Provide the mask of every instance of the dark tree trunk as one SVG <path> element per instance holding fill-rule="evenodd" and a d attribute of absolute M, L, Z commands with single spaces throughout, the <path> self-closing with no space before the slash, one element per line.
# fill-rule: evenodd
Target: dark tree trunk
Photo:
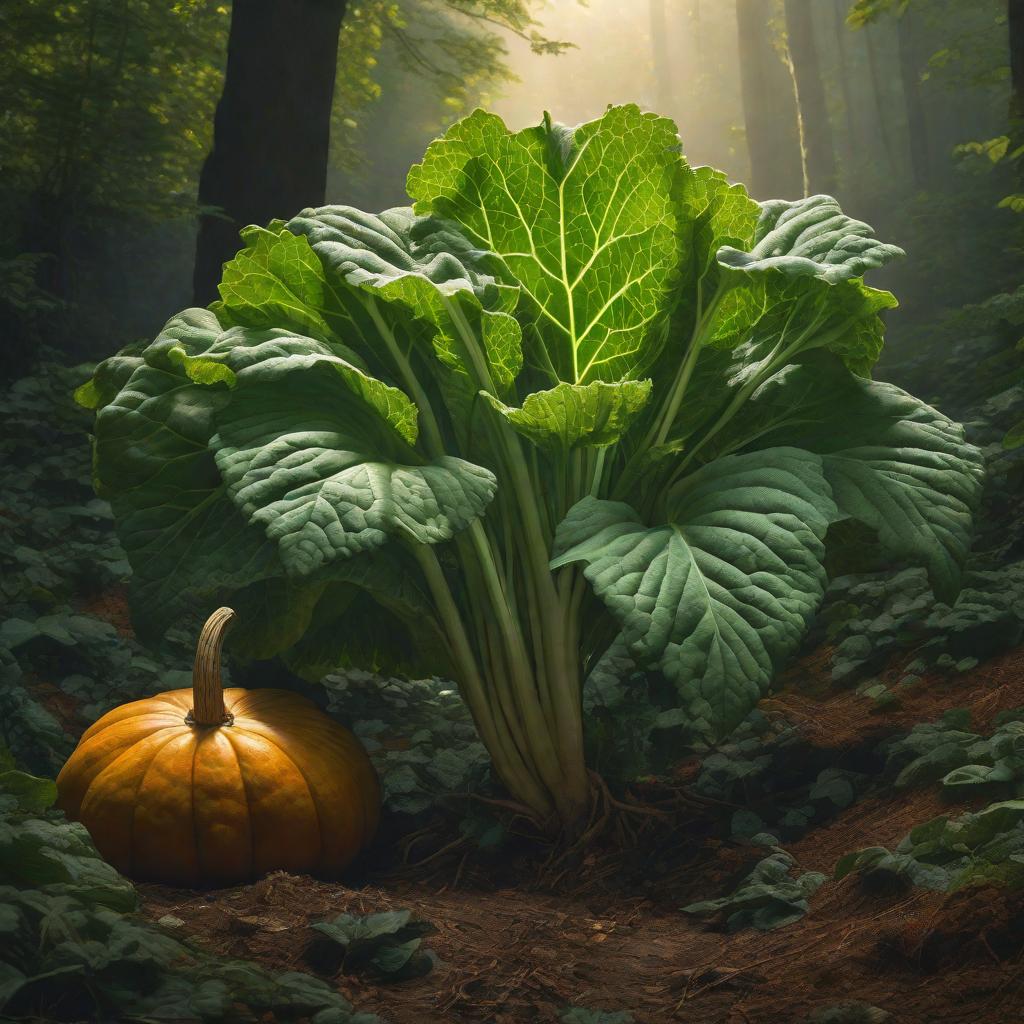
<path fill-rule="evenodd" d="M 751 167 L 750 192 L 756 199 L 791 198 L 802 191 L 802 172 L 795 104 L 788 71 L 772 44 L 768 21 L 769 5 L 762 0 L 737 0 L 738 45 L 746 135 Z"/>
<path fill-rule="evenodd" d="M 882 92 L 882 78 L 874 38 L 875 25 L 868 25 L 863 29 L 869 64 L 871 89 L 874 98 L 879 132 L 884 146 L 891 173 L 895 175 L 900 174 L 900 165 L 895 154 L 895 149 L 890 139 L 889 120 Z"/>
<path fill-rule="evenodd" d="M 838 60 L 837 74 L 843 97 L 845 133 L 844 145 L 845 161 L 852 164 L 855 160 L 863 157 L 861 138 L 860 123 L 851 85 L 850 62 L 847 41 L 847 28 L 845 20 L 847 9 L 847 0 L 834 0 L 833 11 L 833 20 L 835 35 L 835 47 Z"/>
<path fill-rule="evenodd" d="M 658 114 L 669 115 L 674 113 L 674 94 L 669 54 L 668 31 L 666 12 L 666 0 L 649 0 L 649 7 L 651 42 L 655 83 L 655 109 Z"/>
<path fill-rule="evenodd" d="M 897 34 L 902 82 L 908 122 L 908 140 L 912 176 L 916 187 L 923 188 L 929 184 L 933 170 L 930 149 L 928 124 L 920 86 L 920 75 L 923 62 L 920 45 L 918 45 L 913 5 L 900 16 L 897 25 Z"/>
<path fill-rule="evenodd" d="M 786 22 L 795 87 L 797 111 L 799 120 L 805 187 L 808 192 L 834 193 L 836 186 L 836 164 L 832 133 L 814 28 L 811 0 L 785 0 Z"/>
<path fill-rule="evenodd" d="M 224 89 L 215 114 L 213 146 L 200 175 L 198 200 L 201 207 L 215 209 L 200 216 L 193 284 L 195 304 L 206 305 L 216 298 L 223 263 L 240 248 L 238 230 L 250 223 L 264 224 L 276 217 L 289 217 L 305 207 L 324 204 L 331 116 L 339 37 L 347 0 L 234 0 L 229 37 Z"/>

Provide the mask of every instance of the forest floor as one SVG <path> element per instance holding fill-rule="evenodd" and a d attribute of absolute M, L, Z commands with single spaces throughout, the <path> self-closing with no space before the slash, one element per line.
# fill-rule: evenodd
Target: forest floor
<path fill-rule="evenodd" d="M 544 886 L 529 858 L 514 865 L 449 859 L 396 872 L 370 870 L 359 888 L 278 873 L 250 886 L 200 893 L 142 885 L 144 912 L 153 918 L 176 917 L 183 931 L 219 954 L 249 958 L 273 968 L 309 970 L 310 924 L 344 912 L 365 914 L 401 908 L 436 926 L 427 943 L 440 962 L 423 978 L 382 987 L 342 974 L 333 980 L 358 1009 L 375 1011 L 392 1023 L 558 1021 L 568 1005 L 631 1013 L 637 1024 L 678 1021 L 741 1024 L 800 1021 L 817 1011 L 849 1001 L 888 1011 L 899 1022 L 1001 1022 L 1023 1019 L 1024 894 L 979 885 L 949 895 L 899 886 L 872 892 L 857 875 L 831 879 L 838 858 L 850 851 L 873 846 L 893 847 L 911 828 L 950 810 L 934 786 L 903 793 L 890 788 L 856 802 L 827 823 L 785 847 L 801 869 L 828 875 L 801 921 L 771 932 L 714 930 L 679 909 L 710 891 L 725 890 L 759 858 L 755 851 L 719 837 L 707 822 L 695 824 L 692 835 L 651 836 L 626 864 L 613 850 L 595 850 L 554 887 Z M 953 706 L 970 710 L 974 729 L 985 732 L 999 712 L 1024 706 L 1024 649 L 1017 649 L 959 678 L 954 686 L 937 678 L 881 717 L 849 690 L 820 698 L 786 688 L 765 709 L 796 724 L 807 748 L 826 749 L 837 764 L 850 760 L 885 736 L 936 718 Z M 863 1008 L 835 1021 L 878 1021 Z"/>

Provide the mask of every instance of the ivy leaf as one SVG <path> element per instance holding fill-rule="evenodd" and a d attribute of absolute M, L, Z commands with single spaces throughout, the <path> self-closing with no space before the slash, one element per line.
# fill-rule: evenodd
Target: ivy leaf
<path fill-rule="evenodd" d="M 56 786 L 53 780 L 39 777 L 14 769 L 0 771 L 0 793 L 13 795 L 22 809 L 33 812 L 40 812 L 52 806 L 57 796 Z"/>

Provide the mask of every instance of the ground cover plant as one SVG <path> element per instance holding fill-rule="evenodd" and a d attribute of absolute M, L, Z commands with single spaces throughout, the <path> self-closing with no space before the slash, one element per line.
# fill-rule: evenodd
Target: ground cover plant
<path fill-rule="evenodd" d="M 246 248 L 225 267 L 218 303 L 173 317 L 154 342 L 132 347 L 101 364 L 78 398 L 95 410 L 95 481 L 112 508 L 134 573 L 136 624 L 153 636 L 197 604 L 228 600 L 240 610 L 239 648 L 254 657 L 276 656 L 315 675 L 338 663 L 403 664 L 455 678 L 502 783 L 532 817 L 578 831 L 590 800 L 581 711 L 581 681 L 605 657 L 660 673 L 674 689 L 679 721 L 691 737 L 714 740 L 741 723 L 798 643 L 824 595 L 829 528 L 854 520 L 887 552 L 923 565 L 938 596 L 955 597 L 983 476 L 980 454 L 947 417 L 892 386 L 870 381 L 892 295 L 865 285 L 862 275 L 902 255 L 824 196 L 757 204 L 718 172 L 685 163 L 672 121 L 624 105 L 572 130 L 549 120 L 518 133 L 481 110 L 453 126 L 410 171 L 407 188 L 415 206 L 376 214 L 330 206 L 244 232 Z"/>

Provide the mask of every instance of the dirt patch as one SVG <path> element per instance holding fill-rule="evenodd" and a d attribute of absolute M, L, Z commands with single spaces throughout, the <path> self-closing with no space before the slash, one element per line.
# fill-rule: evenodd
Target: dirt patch
<path fill-rule="evenodd" d="M 568 1005 L 631 1011 L 638 1024 L 666 1022 L 797 1022 L 814 1009 L 852 998 L 893 1011 L 901 1022 L 1000 1022 L 1009 1020 L 1004 1006 L 1020 986 L 1022 901 L 992 891 L 948 898 L 921 892 L 881 899 L 861 893 L 854 879 L 826 883 L 803 922 L 777 932 L 725 934 L 703 928 L 672 907 L 624 895 L 618 899 L 584 900 L 520 890 L 446 889 L 430 892 L 412 883 L 356 889 L 278 873 L 253 886 L 195 895 L 144 886 L 145 912 L 156 920 L 169 914 L 185 923 L 179 928 L 219 954 L 252 958 L 271 968 L 309 970 L 304 953 L 312 938 L 308 925 L 344 912 L 365 913 L 404 907 L 439 929 L 426 942 L 442 961 L 427 977 L 386 987 L 343 975 L 332 980 L 358 1008 L 375 1011 L 394 1024 L 428 1024 L 457 1021 L 515 1024 L 522 1021 L 555 1022 Z"/>
<path fill-rule="evenodd" d="M 809 673 L 826 671 L 827 667 L 816 655 L 803 663 L 801 671 L 787 673 L 785 687 L 773 697 L 762 702 L 761 709 L 767 713 L 778 713 L 799 727 L 810 745 L 838 750 L 861 745 L 868 739 L 910 730 L 916 723 L 934 721 L 950 708 L 965 708 L 971 712 L 973 728 L 984 733 L 992 731 L 994 718 L 1001 711 L 1024 706 L 1024 650 L 1017 649 L 1001 655 L 966 674 L 956 676 L 936 675 L 925 677 L 916 686 L 898 689 L 899 697 L 897 704 L 879 708 L 868 698 L 851 690 L 821 691 L 821 678 Z M 878 678 L 892 688 L 905 673 L 905 666 L 895 664 Z"/>
<path fill-rule="evenodd" d="M 122 637 L 130 637 L 134 635 L 129 607 L 127 586 L 123 584 L 115 584 L 96 594 L 85 597 L 76 602 L 76 611 L 97 618 L 114 626 Z"/>

